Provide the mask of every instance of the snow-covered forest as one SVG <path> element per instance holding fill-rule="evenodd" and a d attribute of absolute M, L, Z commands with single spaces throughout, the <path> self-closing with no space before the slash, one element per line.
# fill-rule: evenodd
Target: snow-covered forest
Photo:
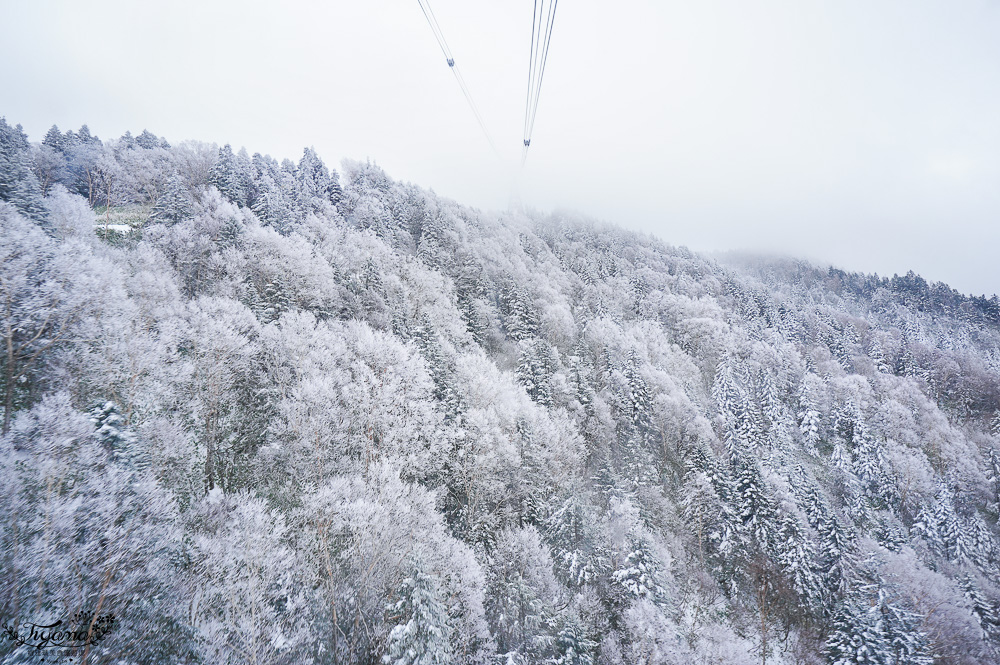
<path fill-rule="evenodd" d="M 0 119 L 0 322 L 3 404 L 0 444 L 0 619 L 43 624 L 78 613 L 115 616 L 111 633 L 77 652 L 74 663 L 573 664 L 984 664 L 1000 660 L 1000 300 L 966 296 L 912 274 L 889 279 L 817 268 L 802 262 L 733 257 L 723 262 L 569 214 L 486 213 L 393 180 L 373 163 L 345 162 L 338 173 L 307 148 L 297 163 L 200 143 L 171 144 L 147 131 L 110 140 L 53 127 L 39 143 Z M 35 662 L 36 651 L 5 638 L 0 645 L 3 662 Z"/>

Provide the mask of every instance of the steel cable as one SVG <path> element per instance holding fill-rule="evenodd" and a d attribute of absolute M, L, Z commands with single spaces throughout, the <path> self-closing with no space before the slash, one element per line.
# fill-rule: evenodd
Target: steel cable
<path fill-rule="evenodd" d="M 417 0 L 426 19 L 446 59 L 447 63 L 453 74 L 466 100 L 495 155 L 499 158 L 500 156 L 492 137 L 465 81 L 455 62 L 454 58 L 428 0 Z"/>
<path fill-rule="evenodd" d="M 541 5 L 535 0 L 533 14 L 532 34 L 529 57 L 528 87 L 526 97 L 526 105 L 521 165 L 524 165 L 533 133 L 544 75 L 550 46 L 558 0 L 550 0 L 547 13 L 545 6 L 545 0 L 541 0 Z"/>

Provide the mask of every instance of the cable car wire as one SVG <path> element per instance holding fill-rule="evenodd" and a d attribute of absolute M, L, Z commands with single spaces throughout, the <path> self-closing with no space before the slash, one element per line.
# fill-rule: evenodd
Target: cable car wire
<path fill-rule="evenodd" d="M 418 0 L 418 3 L 446 59 L 450 66 L 453 66 L 454 60 L 440 27 L 427 0 Z"/>
<path fill-rule="evenodd" d="M 532 34 L 530 47 L 528 80 L 521 165 L 524 165 L 532 137 L 551 40 L 558 0 L 549 0 L 548 9 L 546 13 L 545 0 L 535 0 L 533 14 Z"/>
<path fill-rule="evenodd" d="M 546 67 L 549 50 L 551 42 L 551 37 L 554 24 L 555 10 L 559 0 L 555 0 L 550 6 L 550 12 L 548 24 L 548 31 L 544 47 L 544 51 L 541 57 L 541 70 L 538 79 L 537 89 L 535 93 L 534 106 L 532 111 L 531 122 L 528 131 L 529 142 L 533 131 L 534 125 L 537 115 L 537 110 Z"/>
<path fill-rule="evenodd" d="M 417 0 L 426 19 L 445 57 L 446 61 L 479 125 L 496 156 L 500 158 L 499 153 L 477 105 L 474 100 L 466 82 L 459 69 L 435 16 L 428 0 Z"/>
<path fill-rule="evenodd" d="M 457 65 L 451 65 L 451 69 L 457 80 L 486 138 L 497 157 L 500 158 L 499 152 L 485 123 L 479 110 Z"/>
<path fill-rule="evenodd" d="M 527 138 L 528 128 L 528 121 L 531 105 L 531 93 L 534 74 L 535 62 L 535 54 L 536 32 L 538 5 L 538 0 L 535 0 L 534 4 L 533 13 L 532 33 L 530 44 L 530 53 L 528 67 L 528 85 L 526 93 L 525 119 L 524 123 L 523 136 Z"/>

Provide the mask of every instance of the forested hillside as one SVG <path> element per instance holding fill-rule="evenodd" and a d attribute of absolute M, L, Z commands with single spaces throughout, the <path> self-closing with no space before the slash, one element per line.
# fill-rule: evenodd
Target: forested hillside
<path fill-rule="evenodd" d="M 913 275 L 884 279 L 780 260 L 734 259 L 721 264 L 656 240 L 566 214 L 484 213 L 392 179 L 372 163 L 346 162 L 338 174 L 308 148 L 298 163 L 196 143 L 170 144 L 149 132 L 107 141 L 53 127 L 39 144 L 0 119 L 0 320 L 4 408 L 0 454 L 0 617 L 6 624 L 66 622 L 93 632 L 97 616 L 114 615 L 111 631 L 74 652 L 74 663 L 659 664 L 978 664 L 998 662 L 1000 643 L 1000 302 L 962 295 Z M 0 646 L 4 662 L 34 662 L 39 653 L 7 633 Z"/>

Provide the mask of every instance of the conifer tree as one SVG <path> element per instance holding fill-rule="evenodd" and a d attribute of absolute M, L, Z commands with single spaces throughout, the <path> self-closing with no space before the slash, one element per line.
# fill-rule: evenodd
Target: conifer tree
<path fill-rule="evenodd" d="M 411 332 L 412 338 L 425 361 L 430 375 L 434 383 L 434 397 L 442 403 L 449 418 L 456 417 L 461 407 L 461 397 L 456 389 L 453 374 L 453 369 L 429 318 L 425 315 L 421 315 L 418 324 L 414 326 Z"/>
<path fill-rule="evenodd" d="M 850 453 L 839 439 L 834 445 L 831 455 L 831 461 L 834 467 L 845 473 L 853 473 L 854 464 Z"/>
<path fill-rule="evenodd" d="M 827 638 L 824 650 L 831 665 L 888 665 L 888 652 L 884 636 L 877 625 L 855 601 L 842 603 L 834 615 L 833 628 Z"/>
<path fill-rule="evenodd" d="M 126 131 L 119 139 L 118 144 L 128 150 L 133 150 L 136 148 L 136 144 L 135 139 L 132 135 L 130 131 Z"/>
<path fill-rule="evenodd" d="M 543 520 L 542 534 L 552 553 L 555 571 L 558 577 L 572 587 L 581 587 L 594 580 L 598 567 L 596 554 L 590 536 L 596 517 L 593 510 L 579 494 L 571 495 L 550 505 Z"/>
<path fill-rule="evenodd" d="M 255 153 L 251 165 L 253 186 L 250 207 L 262 222 L 270 226 L 283 235 L 287 235 L 290 231 L 293 222 L 300 212 L 295 201 L 297 188 L 294 173 L 294 164 L 291 172 L 281 168 L 273 158 Z"/>
<path fill-rule="evenodd" d="M 42 192 L 36 176 L 30 168 L 28 161 L 28 152 L 19 154 L 15 175 L 16 180 L 8 201 L 24 215 L 29 218 L 38 221 L 44 221 L 47 217 L 47 211 L 44 204 Z"/>
<path fill-rule="evenodd" d="M 179 174 L 175 172 L 168 180 L 164 192 L 155 203 L 150 216 L 150 220 L 171 225 L 181 221 L 191 215 L 192 203 L 188 190 Z"/>
<path fill-rule="evenodd" d="M 629 541 L 631 546 L 620 565 L 612 572 L 611 578 L 629 601 L 645 598 L 656 602 L 660 600 L 664 592 L 660 582 L 659 565 L 648 545 L 643 538 L 633 536 Z"/>
<path fill-rule="evenodd" d="M 682 491 L 683 500 L 681 507 L 683 516 L 696 538 L 700 557 L 703 561 L 709 542 L 710 535 L 714 532 L 714 527 L 721 511 L 721 502 L 706 473 L 701 470 L 690 468 L 686 472 Z"/>
<path fill-rule="evenodd" d="M 925 501 L 921 506 L 918 512 L 911 529 L 914 534 L 924 538 L 934 551 L 941 552 L 944 548 L 944 542 L 939 530 L 938 518 L 934 506 L 933 502 Z"/>
<path fill-rule="evenodd" d="M 77 133 L 76 136 L 77 141 L 82 144 L 95 144 L 100 143 L 100 139 L 96 136 L 91 134 L 88 126 L 84 124 Z"/>
<path fill-rule="evenodd" d="M 997 550 L 995 539 L 989 527 L 981 514 L 977 510 L 971 518 L 971 525 L 967 529 L 965 534 L 971 549 L 970 557 L 976 566 L 983 569 L 989 566 L 996 556 Z"/>
<path fill-rule="evenodd" d="M 452 654 L 447 609 L 440 600 L 437 582 L 432 576 L 423 572 L 417 567 L 402 583 L 398 591 L 399 600 L 389 609 L 396 624 L 390 632 L 385 654 L 382 658 L 383 665 L 446 665 L 452 661 Z"/>
<path fill-rule="evenodd" d="M 136 435 L 128 425 L 126 419 L 121 413 L 119 408 L 114 402 L 108 401 L 102 406 L 98 406 L 91 410 L 90 417 L 95 427 L 98 440 L 102 443 L 112 459 L 123 466 L 138 472 L 144 471 L 149 465 L 149 460 L 139 448 Z"/>
<path fill-rule="evenodd" d="M 1000 509 L 1000 453 L 998 453 L 997 448 L 990 448 L 986 472 L 987 481 L 991 484 L 993 492 L 993 500 L 997 509 Z"/>
<path fill-rule="evenodd" d="M 573 353 L 568 359 L 569 369 L 569 381 L 574 391 L 574 395 L 581 405 L 586 409 L 591 405 L 595 396 L 591 381 L 591 377 L 593 368 L 581 340 L 574 348 Z"/>
<path fill-rule="evenodd" d="M 62 134 L 57 125 L 54 124 L 48 131 L 43 139 L 42 144 L 48 146 L 61 153 L 66 151 L 68 141 L 67 137 Z"/>
<path fill-rule="evenodd" d="M 146 149 L 161 148 L 159 147 L 169 148 L 169 144 L 149 131 L 144 129 L 140 135 L 135 138 L 135 145 L 140 148 Z"/>
<path fill-rule="evenodd" d="M 818 551 L 817 570 L 826 601 L 827 612 L 833 607 L 832 602 L 846 587 L 850 565 L 850 555 L 851 542 L 848 534 L 838 521 L 832 511 L 819 494 L 818 489 L 813 485 L 808 489 L 805 509 L 810 523 L 817 532 L 818 538 Z"/>
<path fill-rule="evenodd" d="M 984 633 L 984 639 L 997 639 L 1000 635 L 1000 617 L 998 613 L 996 603 L 990 601 L 982 592 L 971 575 L 967 574 L 959 578 L 959 584 L 970 603 L 972 611 Z"/>
<path fill-rule="evenodd" d="M 594 665 L 593 649 L 598 645 L 587 637 L 583 629 L 575 619 L 569 618 L 564 624 L 555 638 L 554 649 L 554 657 L 548 662 L 552 665 Z"/>
<path fill-rule="evenodd" d="M 502 533 L 494 553 L 487 579 L 486 614 L 491 623 L 498 652 L 519 662 L 540 662 L 551 647 L 553 612 L 548 595 L 552 581 L 551 562 L 534 529 L 530 528 Z"/>
<path fill-rule="evenodd" d="M 644 444 L 651 434 L 652 427 L 651 422 L 652 398 L 648 385 L 640 373 L 641 361 L 635 350 L 631 350 L 624 367 L 625 389 L 624 401 L 626 422 L 631 437 Z"/>
<path fill-rule="evenodd" d="M 738 511 L 742 531 L 749 542 L 760 548 L 768 548 L 773 541 L 776 514 L 774 504 L 768 493 L 756 461 L 747 456 L 743 456 L 735 463 L 736 477 L 736 493 L 739 498 Z"/>
<path fill-rule="evenodd" d="M 723 435 L 730 457 L 734 459 L 743 452 L 748 442 L 744 436 L 745 430 L 744 424 L 748 417 L 745 397 L 736 383 L 730 363 L 726 360 L 722 360 L 717 367 L 711 390 L 714 399 L 725 424 Z"/>
<path fill-rule="evenodd" d="M 544 340 L 536 339 L 523 341 L 521 356 L 516 372 L 518 380 L 524 387 L 530 397 L 539 404 L 547 407 L 552 406 L 553 401 L 552 396 L 551 377 L 556 368 L 555 350 Z"/>
<path fill-rule="evenodd" d="M 905 663 L 915 665 L 932 665 L 933 661 L 929 638 L 920 628 L 922 617 L 904 607 L 891 599 L 887 588 L 880 582 L 876 599 L 878 609 L 887 638 L 890 655 L 889 663 L 893 665 Z"/>
<path fill-rule="evenodd" d="M 314 212 L 320 212 L 322 203 L 338 204 L 342 198 L 342 193 L 337 175 L 335 171 L 331 173 L 313 148 L 305 148 L 296 170 L 300 203 L 304 208 Z"/>
<path fill-rule="evenodd" d="M 871 585 L 860 589 L 842 603 L 834 615 L 833 628 L 827 639 L 825 650 L 831 665 L 931 665 L 933 660 L 930 652 L 928 638 L 919 628 L 919 621 L 917 616 L 890 601 L 886 591 L 880 583 L 873 589 Z"/>
<path fill-rule="evenodd" d="M 250 178 L 250 166 L 244 150 L 238 155 L 234 154 L 231 145 L 227 144 L 219 149 L 218 157 L 209 174 L 209 184 L 213 185 L 230 201 L 241 206 L 248 206 L 248 186 Z"/>
<path fill-rule="evenodd" d="M 779 392 L 779 388 L 769 373 L 762 369 L 758 373 L 757 385 L 762 407 L 762 414 L 771 445 L 782 445 L 787 433 L 786 414 Z"/>
<path fill-rule="evenodd" d="M 504 289 L 502 296 L 503 312 L 505 316 L 504 323 L 510 338 L 516 341 L 520 341 L 535 336 L 538 332 L 539 324 L 538 315 L 528 293 L 510 282 Z"/>
<path fill-rule="evenodd" d="M 0 117 L 0 201 L 8 201 L 22 214 L 37 221 L 43 221 L 47 215 L 42 199 L 42 193 L 37 179 L 31 167 L 28 140 L 20 125 L 11 128 L 4 118 Z"/>
<path fill-rule="evenodd" d="M 807 382 L 803 381 L 799 395 L 799 410 L 798 415 L 800 432 L 802 436 L 806 451 L 817 455 L 817 446 L 821 437 L 821 415 L 817 409 L 812 393 Z"/>
<path fill-rule="evenodd" d="M 459 288 L 456 294 L 458 308 L 463 322 L 476 343 L 482 345 L 486 343 L 486 335 L 489 325 L 488 321 L 481 311 L 481 301 L 475 291 Z"/>
<path fill-rule="evenodd" d="M 777 561 L 805 606 L 811 610 L 816 610 L 822 606 L 823 596 L 822 582 L 816 568 L 818 556 L 813 543 L 804 536 L 793 518 L 786 515 L 782 519 L 776 543 L 778 551 Z"/>

